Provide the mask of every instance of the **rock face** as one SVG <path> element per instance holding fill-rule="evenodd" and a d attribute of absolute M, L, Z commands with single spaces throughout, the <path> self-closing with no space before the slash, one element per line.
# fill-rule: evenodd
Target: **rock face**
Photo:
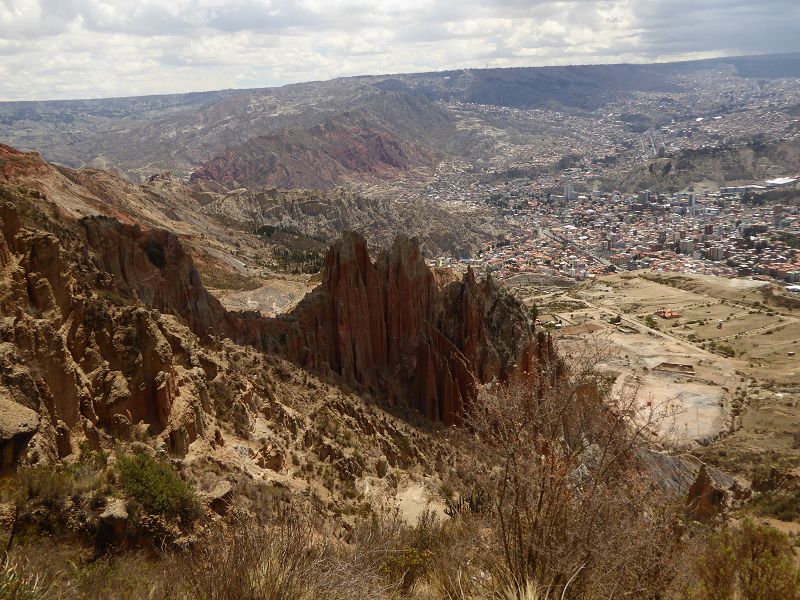
<path fill-rule="evenodd" d="M 129 514 L 124 500 L 117 498 L 108 498 L 106 506 L 100 515 L 97 533 L 96 546 L 100 551 L 105 551 L 115 549 L 120 549 L 125 543 L 127 537 Z"/>
<path fill-rule="evenodd" d="M 221 305 L 202 285 L 199 274 L 192 260 L 175 234 L 161 229 L 144 230 L 136 225 L 125 225 L 114 219 L 106 217 L 83 218 L 80 223 L 85 232 L 87 243 L 103 276 L 97 284 L 122 291 L 163 312 L 175 314 L 184 319 L 195 332 L 206 336 L 224 319 L 224 311 Z"/>
<path fill-rule="evenodd" d="M 687 500 L 687 509 L 694 519 L 701 521 L 708 521 L 723 510 L 727 495 L 725 491 L 717 486 L 709 474 L 706 465 L 703 464 L 689 490 Z"/>
<path fill-rule="evenodd" d="M 127 288 L 152 302 L 181 306 L 188 322 L 194 316 L 199 328 L 209 308 L 202 303 L 208 293 L 192 288 L 190 276 L 177 277 L 184 265 L 182 250 L 160 231 L 137 236 L 131 230 L 118 245 L 120 260 L 113 264 L 99 251 L 93 258 L 121 275 L 117 289 L 110 286 L 115 276 L 92 268 L 91 261 L 76 250 L 83 245 L 73 232 L 58 231 L 64 237 L 22 226 L 14 204 L 0 204 L 0 448 L 4 468 L 12 466 L 24 449 L 31 463 L 64 457 L 78 450 L 73 436 L 84 437 L 97 447 L 103 438 L 130 439 L 135 425 L 142 423 L 153 434 L 164 434 L 171 451 L 179 453 L 203 431 L 201 404 L 204 391 L 197 383 L 202 373 L 197 357 L 183 347 L 184 342 L 158 313 L 119 293 Z M 165 280 L 173 279 L 169 286 L 144 277 L 160 270 L 131 250 L 155 241 L 165 243 Z M 104 246 L 115 243 L 110 231 L 121 231 L 116 221 L 112 228 L 87 228 L 87 237 L 98 235 Z M 62 241 L 73 245 L 66 251 Z"/>
<path fill-rule="evenodd" d="M 428 418 L 454 425 L 460 421 L 465 407 L 476 396 L 476 384 L 507 377 L 515 370 L 532 371 L 535 360 L 548 360 L 552 349 L 545 337 L 535 338 L 525 310 L 516 300 L 501 291 L 490 278 L 479 283 L 471 270 L 459 281 L 440 284 L 421 256 L 417 241 L 399 235 L 391 250 L 373 263 L 368 254 L 365 240 L 357 234 L 347 234 L 327 255 L 322 284 L 283 320 L 286 356 L 300 365 L 319 371 L 331 370 L 351 383 L 398 401 L 406 400 Z"/>
<path fill-rule="evenodd" d="M 0 472 L 4 471 L 13 466 L 17 458 L 39 427 L 39 417 L 36 412 L 18 403 L 6 398 L 0 398 Z"/>

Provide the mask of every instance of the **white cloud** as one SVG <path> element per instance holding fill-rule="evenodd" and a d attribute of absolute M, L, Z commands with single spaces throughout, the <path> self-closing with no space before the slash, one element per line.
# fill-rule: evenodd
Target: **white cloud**
<path fill-rule="evenodd" d="M 419 71 L 478 66 L 507 66 L 631 61 L 800 50 L 794 28 L 800 20 L 800 4 L 795 0 L 459 0 L 379 0 L 0 0 L 0 99 L 42 99 L 147 94 L 272 85 L 344 75 Z"/>

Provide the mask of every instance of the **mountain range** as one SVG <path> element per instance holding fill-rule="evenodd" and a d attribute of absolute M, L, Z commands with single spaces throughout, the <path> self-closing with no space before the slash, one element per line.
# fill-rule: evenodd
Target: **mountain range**
<path fill-rule="evenodd" d="M 502 69 L 478 69 L 416 74 L 354 77 L 271 88 L 112 99 L 0 103 L 0 138 L 20 149 L 38 150 L 50 161 L 75 168 L 90 166 L 117 171 L 137 182 L 165 169 L 185 178 L 197 171 L 207 175 L 218 172 L 227 182 L 238 164 L 251 162 L 255 154 L 264 152 L 265 173 L 254 177 L 248 167 L 246 180 L 278 180 L 296 187 L 318 182 L 308 181 L 307 161 L 321 156 L 329 173 L 319 185 L 330 186 L 350 173 L 392 171 L 430 159 L 432 150 L 454 156 L 485 157 L 496 144 L 495 136 L 484 127 L 469 130 L 449 104 L 464 103 L 522 108 L 553 108 L 577 114 L 589 113 L 610 104 L 643 93 L 692 93 L 708 73 L 722 74 L 734 80 L 773 79 L 798 75 L 798 55 L 769 55 L 643 65 L 599 65 Z M 686 106 L 664 107 L 659 118 L 665 121 L 687 112 Z M 329 146 L 335 139 L 349 149 L 350 156 L 332 155 Z M 724 94 L 706 108 L 728 103 Z M 296 136 L 299 148 L 289 148 Z M 302 173 L 293 185 L 296 168 Z M 280 161 L 269 158 L 280 152 Z"/>

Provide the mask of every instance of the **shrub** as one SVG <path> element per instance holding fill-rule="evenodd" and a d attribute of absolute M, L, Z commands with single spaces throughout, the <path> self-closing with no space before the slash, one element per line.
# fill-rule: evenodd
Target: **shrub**
<path fill-rule="evenodd" d="M 380 576 L 370 554 L 350 552 L 345 548 L 332 545 L 315 535 L 315 529 L 310 521 L 296 514 L 287 515 L 268 526 L 260 526 L 250 522 L 237 524 L 234 528 L 216 527 L 193 552 L 186 556 L 178 556 L 170 569 L 173 589 L 167 597 L 187 600 L 197 598 L 212 600 L 310 600 L 320 598 L 328 600 L 351 600 L 355 598 L 390 598 L 388 587 Z"/>
<path fill-rule="evenodd" d="M 784 521 L 793 521 L 800 517 L 800 491 L 794 490 L 785 492 L 768 492 L 762 495 L 755 503 L 755 507 L 759 514 L 766 516 L 773 516 Z"/>
<path fill-rule="evenodd" d="M 478 476 L 492 503 L 491 532 L 505 568 L 505 574 L 498 573 L 498 583 L 518 590 L 530 582 L 550 586 L 559 595 L 587 598 L 631 597 L 657 597 L 671 576 L 674 553 L 680 545 L 677 510 L 666 495 L 662 495 L 633 468 L 637 449 L 646 444 L 649 429 L 657 426 L 664 407 L 641 408 L 635 387 L 616 390 L 601 400 L 593 383 L 597 365 L 616 356 L 614 348 L 602 337 L 590 345 L 557 377 L 542 376 L 541 381 L 554 383 L 536 386 L 521 378 L 512 378 L 501 386 L 480 390 L 478 401 L 471 405 L 465 420 L 489 455 L 499 456 L 498 469 L 486 469 Z"/>
<path fill-rule="evenodd" d="M 75 491 L 75 481 L 63 470 L 51 465 L 42 465 L 20 469 L 17 474 L 23 499 L 39 499 L 47 506 L 54 506 L 73 495 Z"/>
<path fill-rule="evenodd" d="M 726 528 L 711 536 L 707 546 L 697 565 L 698 587 L 694 597 L 698 600 L 728 600 L 734 598 L 745 600 L 800 600 L 800 569 L 796 566 L 789 537 L 774 528 L 760 525 L 747 518 L 739 528 Z"/>
<path fill-rule="evenodd" d="M 42 465 L 20 468 L 17 473 L 22 499 L 40 499 L 46 506 L 55 507 L 68 498 L 74 498 L 85 492 L 98 489 L 102 483 L 102 472 L 94 462 L 90 463 L 79 462 L 68 466 L 56 465 Z"/>
<path fill-rule="evenodd" d="M 417 547 L 407 546 L 391 552 L 381 567 L 381 572 L 393 581 L 400 581 L 401 590 L 407 591 L 411 588 L 413 584 L 428 568 L 432 556 L 427 552 L 420 551 Z"/>
<path fill-rule="evenodd" d="M 716 351 L 720 354 L 726 357 L 730 358 L 735 356 L 736 354 L 735 350 L 731 346 L 723 344 L 719 344 L 721 345 L 716 346 Z"/>
<path fill-rule="evenodd" d="M 193 489 L 180 478 L 168 462 L 150 456 L 144 453 L 136 453 L 132 455 L 119 456 L 118 466 L 121 478 L 121 484 L 124 490 L 148 509 L 157 513 L 190 521 L 199 515 L 199 505 Z"/>

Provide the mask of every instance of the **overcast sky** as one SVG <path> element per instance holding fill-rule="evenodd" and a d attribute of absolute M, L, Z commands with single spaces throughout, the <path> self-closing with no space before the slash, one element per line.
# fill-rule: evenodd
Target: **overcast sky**
<path fill-rule="evenodd" d="M 390 73 L 490 66 L 530 66 L 585 63 L 641 62 L 800 50 L 800 0 L 628 0 L 553 2 L 541 0 L 93 0 L 0 0 L 0 99 L 45 99 L 117 96 L 267 86 L 347 75 Z"/>

